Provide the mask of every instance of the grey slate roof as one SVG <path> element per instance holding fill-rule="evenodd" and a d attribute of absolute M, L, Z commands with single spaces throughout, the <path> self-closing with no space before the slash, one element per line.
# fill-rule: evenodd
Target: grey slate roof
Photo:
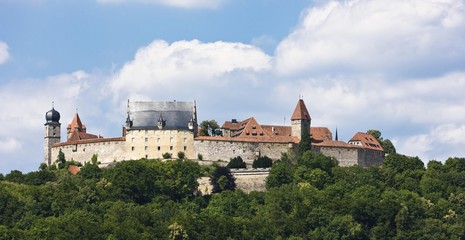
<path fill-rule="evenodd" d="M 154 102 L 136 101 L 134 102 L 128 102 L 128 120 L 132 123 L 128 126 L 128 129 L 158 129 L 158 122 L 161 116 L 165 122 L 164 129 L 189 130 L 188 125 L 192 118 L 195 125 L 196 122 L 195 102 L 180 102 L 176 101 L 168 102 Z"/>

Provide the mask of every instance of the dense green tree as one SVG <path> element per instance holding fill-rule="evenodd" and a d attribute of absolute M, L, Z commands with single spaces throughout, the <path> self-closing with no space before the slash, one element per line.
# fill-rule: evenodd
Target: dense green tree
<path fill-rule="evenodd" d="M 240 156 L 236 156 L 238 157 L 231 158 L 228 164 L 227 165 L 228 168 L 233 169 L 242 168 L 246 168 L 246 164 Z"/>
<path fill-rule="evenodd" d="M 269 189 L 274 187 L 278 187 L 284 185 L 289 184 L 293 182 L 293 171 L 291 167 L 287 162 L 281 161 L 276 161 L 272 166 L 269 173 L 268 177 L 266 179 L 266 188 Z"/>
<path fill-rule="evenodd" d="M 255 168 L 268 168 L 272 166 L 272 159 L 266 156 L 261 156 L 259 157 L 253 161 L 252 167 Z"/>
<path fill-rule="evenodd" d="M 302 138 L 299 143 L 298 146 L 298 155 L 301 156 L 306 152 L 311 150 L 311 145 L 312 141 L 309 129 L 305 128 L 303 128 L 302 131 Z"/>
<path fill-rule="evenodd" d="M 424 163 L 417 157 L 409 157 L 404 155 L 398 154 L 390 154 L 384 159 L 383 164 L 384 167 L 393 169 L 396 173 L 401 173 L 405 171 L 412 170 L 424 170 Z"/>
<path fill-rule="evenodd" d="M 199 126 L 199 136 L 213 136 L 220 135 L 218 123 L 214 120 L 205 120 L 201 122 Z"/>
<path fill-rule="evenodd" d="M 212 193 L 218 193 L 225 190 L 235 190 L 236 186 L 234 177 L 231 173 L 228 167 L 217 166 L 212 174 L 210 181 L 213 187 L 212 189 Z"/>
<path fill-rule="evenodd" d="M 58 169 L 60 169 L 64 168 L 64 163 L 65 165 L 66 159 L 65 154 L 63 153 L 61 149 L 60 148 L 56 161 L 56 163 L 58 167 Z"/>
<path fill-rule="evenodd" d="M 378 141 L 385 151 L 386 153 L 391 154 L 395 154 L 396 152 L 396 150 L 392 142 L 388 139 L 383 139 L 381 132 L 378 130 L 370 129 L 372 130 L 368 130 L 367 133 L 368 134 L 372 135 Z"/>
<path fill-rule="evenodd" d="M 163 174 L 160 169 L 152 168 L 147 165 L 145 161 L 140 160 L 138 161 L 126 161 L 119 163 L 113 168 L 105 172 L 106 177 L 111 182 L 113 194 L 115 194 L 115 197 L 133 201 L 137 203 L 145 203 L 150 202 L 153 197 L 162 191 L 162 186 L 157 182 Z"/>
<path fill-rule="evenodd" d="M 304 166 L 310 169 L 314 169 L 318 168 L 329 173 L 331 173 L 331 169 L 337 166 L 337 162 L 334 158 L 323 155 L 323 154 L 311 151 L 308 151 L 303 154 L 299 160 L 299 165 Z"/>

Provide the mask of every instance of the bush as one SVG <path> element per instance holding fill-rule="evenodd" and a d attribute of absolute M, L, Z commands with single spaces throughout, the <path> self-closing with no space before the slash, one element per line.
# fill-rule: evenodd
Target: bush
<path fill-rule="evenodd" d="M 167 152 L 162 155 L 164 159 L 170 159 L 171 158 L 171 154 Z"/>
<path fill-rule="evenodd" d="M 178 159 L 184 159 L 185 157 L 185 153 L 181 151 L 177 153 Z"/>
<path fill-rule="evenodd" d="M 231 169 L 232 168 L 238 169 L 239 168 L 246 168 L 246 164 L 240 156 L 236 156 L 238 157 L 231 158 L 229 164 L 228 162 L 227 167 Z"/>
<path fill-rule="evenodd" d="M 252 165 L 253 168 L 268 168 L 272 166 L 272 159 L 266 156 L 262 156 L 264 157 L 259 157 L 255 160 L 254 161 Z"/>
<path fill-rule="evenodd" d="M 218 193 L 225 190 L 230 190 L 234 191 L 236 188 L 235 180 L 234 176 L 230 172 L 229 168 L 220 166 L 216 166 L 216 167 L 210 179 L 210 183 L 211 183 L 213 187 L 212 189 L 212 193 Z"/>

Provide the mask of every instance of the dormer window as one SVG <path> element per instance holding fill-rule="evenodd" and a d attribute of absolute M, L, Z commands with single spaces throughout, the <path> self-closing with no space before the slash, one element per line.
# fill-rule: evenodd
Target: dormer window
<path fill-rule="evenodd" d="M 166 120 L 164 119 L 163 118 L 161 114 L 160 115 L 160 116 L 158 120 L 157 125 L 158 129 L 162 129 L 164 128 L 166 124 Z"/>
<path fill-rule="evenodd" d="M 191 118 L 189 122 L 188 123 L 188 128 L 189 130 L 193 130 L 194 128 L 194 122 L 192 118 Z"/>

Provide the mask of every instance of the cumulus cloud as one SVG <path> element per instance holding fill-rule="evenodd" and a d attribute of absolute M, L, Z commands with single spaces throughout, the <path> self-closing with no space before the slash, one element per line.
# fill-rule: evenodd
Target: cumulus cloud
<path fill-rule="evenodd" d="M 203 95 L 213 93 L 232 83 L 239 85 L 239 81 L 248 81 L 251 85 L 255 81 L 254 74 L 269 70 L 271 66 L 271 58 L 256 47 L 240 43 L 217 42 L 211 43 L 203 43 L 196 40 L 175 42 L 171 44 L 161 40 L 157 40 L 138 50 L 133 60 L 125 64 L 121 69 L 109 82 L 109 90 L 115 95 L 124 97 L 134 95 L 166 97 L 186 94 L 192 96 L 197 92 Z M 241 76 L 239 80 L 236 76 Z"/>
<path fill-rule="evenodd" d="M 94 74 L 89 74 L 83 71 L 71 72 L 47 77 L 43 79 L 24 79 L 19 81 L 3 82 L 0 85 L 0 95 L 3 99 L 0 103 L 0 108 L 3 112 L 0 116 L 0 124 L 3 128 L 0 132 L 0 172 L 9 169 L 36 170 L 43 159 L 43 128 L 45 121 L 45 112 L 52 108 L 52 101 L 55 101 L 54 107 L 61 113 L 62 133 L 62 137 L 65 136 L 65 130 L 66 126 L 71 120 L 77 108 L 82 107 L 84 110 L 82 115 L 87 116 L 98 115 L 95 104 L 102 101 L 96 97 L 99 91 L 98 80 Z M 95 129 L 97 125 L 89 121 L 91 119 L 85 118 L 86 124 L 89 124 L 91 131 Z"/>
<path fill-rule="evenodd" d="M 132 3 L 153 4 L 157 4 L 181 8 L 208 8 L 212 9 L 218 7 L 226 1 L 224 0 L 97 0 L 97 2 L 104 3 L 104 4 L 111 3 Z"/>
<path fill-rule="evenodd" d="M 0 139 L 0 153 L 8 153 L 13 152 L 21 148 L 21 143 L 17 140 L 13 138 L 6 138 L 4 139 Z"/>
<path fill-rule="evenodd" d="M 400 152 L 414 156 L 419 156 L 423 161 L 436 160 L 443 161 L 450 157 L 464 157 L 465 142 L 463 140 L 465 137 L 465 124 L 443 124 L 437 125 L 427 133 L 423 134 L 414 135 L 407 137 L 402 141 L 399 144 L 398 148 Z"/>
<path fill-rule="evenodd" d="M 1 41 L 0 42 L 0 64 L 2 64 L 4 63 L 9 59 L 10 55 L 8 49 L 8 45 L 5 43 Z"/>
<path fill-rule="evenodd" d="M 316 7 L 312 7 L 305 12 L 298 27 L 285 39 L 278 46 L 276 50 L 276 65 L 278 73 L 293 75 L 299 73 L 318 73 L 331 71 L 333 73 L 362 72 L 382 72 L 386 74 L 409 74 L 413 76 L 418 73 L 451 71 L 464 66 L 465 54 L 465 3 L 460 0 L 379 0 L 375 1 L 357 0 L 350 1 L 335 1 Z"/>

